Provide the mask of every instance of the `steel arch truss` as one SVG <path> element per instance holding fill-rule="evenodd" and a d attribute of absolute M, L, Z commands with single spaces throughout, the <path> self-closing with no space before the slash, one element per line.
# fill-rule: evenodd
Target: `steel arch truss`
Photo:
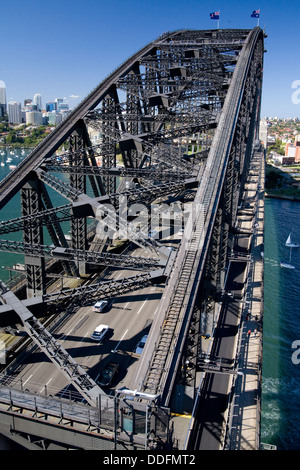
<path fill-rule="evenodd" d="M 0 209 L 7 205 L 17 192 L 21 191 L 21 218 L 0 223 L 0 235 L 16 231 L 23 233 L 23 242 L 18 245 L 4 240 L 0 250 L 24 250 L 27 275 L 27 295 L 42 299 L 47 297 L 45 256 L 57 258 L 58 251 L 62 256 L 61 269 L 66 273 L 79 276 L 88 274 L 88 262 L 107 264 L 116 262 L 107 254 L 112 241 L 96 229 L 98 210 L 109 204 L 107 222 L 118 207 L 120 196 L 126 196 L 129 202 L 150 205 L 156 201 L 173 200 L 189 201 L 193 212 L 189 219 L 191 225 L 172 260 L 173 266 L 168 263 L 164 247 L 148 235 L 148 227 L 143 227 L 139 236 L 128 230 L 128 240 L 149 250 L 151 261 L 128 258 L 126 265 L 151 271 L 165 265 L 164 278 L 171 276 L 174 266 L 180 274 L 177 279 L 171 277 L 166 288 L 165 304 L 161 306 L 162 325 L 168 325 L 168 332 L 163 328 L 153 342 L 156 346 L 144 382 L 144 391 L 151 393 L 161 392 L 167 406 L 171 397 L 163 390 L 171 390 L 182 358 L 175 341 L 185 342 L 192 324 L 195 343 L 186 349 L 195 352 L 200 332 L 195 327 L 200 328 L 200 306 L 205 304 L 202 298 L 195 307 L 195 299 L 200 287 L 206 286 L 203 295 L 210 299 L 222 288 L 222 273 L 226 266 L 240 194 L 251 155 L 259 117 L 262 78 L 263 34 L 259 27 L 253 30 L 186 30 L 166 33 L 133 55 L 94 89 L 47 138 L 36 147 L 25 160 L 0 183 Z M 56 249 L 50 249 L 43 244 L 46 233 Z M 150 281 L 146 274 L 138 286 Z M 59 201 L 53 195 L 53 190 L 62 197 Z M 92 217 L 96 225 L 88 224 Z M 172 296 L 170 284 L 176 290 Z"/>

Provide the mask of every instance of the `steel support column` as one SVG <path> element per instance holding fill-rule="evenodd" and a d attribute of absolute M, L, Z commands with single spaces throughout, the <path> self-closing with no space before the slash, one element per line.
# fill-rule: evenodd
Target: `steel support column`
<path fill-rule="evenodd" d="M 38 256 L 31 256 L 25 255 L 24 259 L 26 267 L 27 283 L 27 296 L 30 297 L 41 295 L 45 293 L 46 286 L 45 263 L 44 257 Z M 39 185 L 39 181 L 36 179 L 27 182 L 21 190 L 21 212 L 23 217 L 31 216 L 37 214 L 42 210 L 41 189 Z M 24 243 L 43 245 L 43 229 L 41 225 L 35 224 L 31 224 L 30 221 L 24 223 L 23 235 Z"/>

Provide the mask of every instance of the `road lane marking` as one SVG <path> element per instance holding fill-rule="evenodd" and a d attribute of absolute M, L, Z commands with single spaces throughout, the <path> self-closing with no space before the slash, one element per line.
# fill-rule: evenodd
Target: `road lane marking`
<path fill-rule="evenodd" d="M 138 316 L 140 312 L 144 306 L 148 299 L 147 297 L 146 299 L 141 306 L 137 313 Z"/>
<path fill-rule="evenodd" d="M 121 276 L 123 273 L 123 271 L 122 271 L 116 276 L 115 280 L 118 280 Z"/>
<path fill-rule="evenodd" d="M 24 383 L 23 381 L 23 386 L 30 380 L 33 375 L 32 373 Z"/>
<path fill-rule="evenodd" d="M 117 349 L 119 345 L 124 338 L 127 332 L 128 332 L 128 328 L 124 333 L 122 337 L 114 349 L 115 350 L 111 350 L 112 353 L 116 352 Z"/>
<path fill-rule="evenodd" d="M 80 342 L 83 342 L 86 337 L 91 333 L 89 332 L 87 332 L 82 338 Z"/>
<path fill-rule="evenodd" d="M 48 381 L 40 391 L 41 394 L 43 391 L 45 391 L 45 389 L 51 381 L 52 379 L 51 377 Z"/>

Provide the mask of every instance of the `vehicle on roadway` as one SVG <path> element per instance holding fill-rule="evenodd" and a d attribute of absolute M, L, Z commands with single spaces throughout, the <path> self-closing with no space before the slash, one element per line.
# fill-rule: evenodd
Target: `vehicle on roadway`
<path fill-rule="evenodd" d="M 104 337 L 108 331 L 110 326 L 102 324 L 96 328 L 91 336 L 91 339 L 98 342 L 102 341 Z"/>
<path fill-rule="evenodd" d="M 115 377 L 119 370 L 119 364 L 110 361 L 100 374 L 99 378 L 95 382 L 100 385 L 102 387 L 106 387 L 110 386 L 112 382 L 114 377 Z"/>
<path fill-rule="evenodd" d="M 92 310 L 96 312 L 101 313 L 108 309 L 108 308 L 111 304 L 111 301 L 107 300 L 100 300 L 95 303 L 92 309 Z"/>
<path fill-rule="evenodd" d="M 148 335 L 144 335 L 137 345 L 134 351 L 134 353 L 138 354 L 142 354 L 146 341 L 148 337 Z"/>

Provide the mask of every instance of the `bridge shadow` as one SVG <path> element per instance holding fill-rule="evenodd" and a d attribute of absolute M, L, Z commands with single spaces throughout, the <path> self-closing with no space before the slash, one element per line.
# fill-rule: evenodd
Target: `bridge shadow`
<path fill-rule="evenodd" d="M 139 360 L 140 356 L 134 353 L 134 351 L 138 343 L 143 336 L 149 333 L 151 326 L 151 322 L 138 333 L 127 339 L 120 341 L 112 339 L 114 334 L 113 330 L 111 328 L 101 343 L 95 342 L 89 338 L 84 338 L 77 336 L 68 336 L 68 341 L 80 342 L 79 346 L 64 348 L 73 359 L 81 358 L 94 357 L 98 356 L 99 360 L 96 364 L 91 367 L 84 365 L 82 366 L 89 374 L 92 378 L 97 375 L 107 362 L 113 361 L 119 363 L 121 370 L 127 369 L 131 364 Z M 52 363 L 44 351 L 37 350 L 26 356 L 22 362 L 22 366 L 41 363 Z M 60 335 L 52 335 L 59 340 Z M 81 345 L 85 342 L 85 346 Z M 78 361 L 79 365 L 82 361 Z M 117 349 L 119 345 L 121 347 Z"/>
<path fill-rule="evenodd" d="M 130 294 L 123 295 L 120 297 L 113 298 L 113 303 L 112 307 L 119 303 L 129 302 L 131 303 L 142 302 L 146 300 L 159 300 L 163 294 L 159 293 L 151 293 L 145 294 L 147 293 L 143 294 L 134 294 L 130 295 Z"/>
<path fill-rule="evenodd" d="M 193 449 L 202 450 L 217 450 L 222 443 L 223 437 L 223 431 L 224 415 L 228 406 L 229 395 L 226 393 L 215 392 L 216 387 L 215 380 L 219 378 L 214 374 L 207 374 L 204 390 L 201 394 L 199 404 L 196 415 L 196 424 L 193 429 L 191 441 L 193 444 Z"/>

